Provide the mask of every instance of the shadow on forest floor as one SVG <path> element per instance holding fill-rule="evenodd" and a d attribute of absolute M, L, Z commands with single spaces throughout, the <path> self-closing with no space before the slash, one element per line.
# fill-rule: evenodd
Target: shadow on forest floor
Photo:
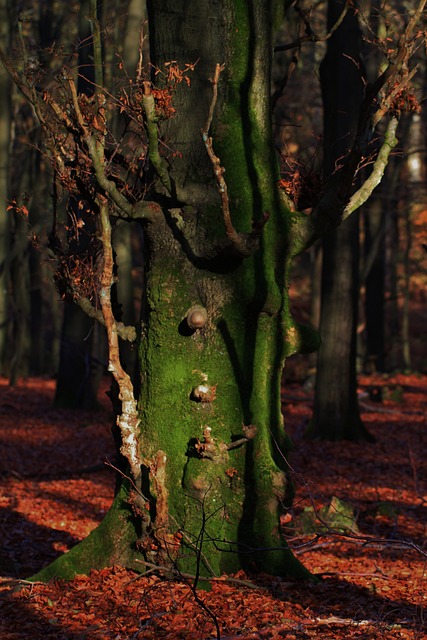
<path fill-rule="evenodd" d="M 9 640 L 52 638 L 71 640 L 105 638 L 124 639 L 160 638 L 198 640 L 218 637 L 212 619 L 216 618 L 222 640 L 329 638 L 333 639 L 364 638 L 427 638 L 423 614 L 426 598 L 425 578 L 427 511 L 427 431 L 425 427 L 427 379 L 422 376 L 397 376 L 391 383 L 402 386 L 401 400 L 376 403 L 363 399 L 364 421 L 376 437 L 376 444 L 304 441 L 304 425 L 310 415 L 312 398 L 300 385 L 288 384 L 283 391 L 286 426 L 295 444 L 290 460 L 296 491 L 294 507 L 284 515 L 284 526 L 296 554 L 313 573 L 323 577 L 319 582 L 297 583 L 264 575 L 253 580 L 243 573 L 214 581 L 210 592 L 198 592 L 205 609 L 195 600 L 190 583 L 150 574 L 141 576 L 118 566 L 75 578 L 72 582 L 26 585 L 9 577 L 24 577 L 33 573 L 87 535 L 96 526 L 110 505 L 114 489 L 114 472 L 102 469 L 102 461 L 115 455 L 110 434 L 111 417 L 107 409 L 89 414 L 50 411 L 53 383 L 33 380 L 14 389 L 0 385 L 0 443 L 2 447 L 0 521 L 3 542 L 0 557 L 0 588 L 1 596 L 0 637 Z M 351 507 L 356 527 L 353 540 L 335 530 L 326 531 L 319 520 L 310 532 L 301 527 L 301 513 L 316 514 L 337 499 Z M 362 390 L 382 381 L 362 378 Z M 79 468 L 97 467 L 93 473 L 79 474 Z M 19 593 L 10 589 L 20 584 Z"/>

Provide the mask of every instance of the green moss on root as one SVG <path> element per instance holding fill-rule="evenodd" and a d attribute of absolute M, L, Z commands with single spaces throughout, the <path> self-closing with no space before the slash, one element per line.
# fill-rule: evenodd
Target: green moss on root
<path fill-rule="evenodd" d="M 137 536 L 126 499 L 127 495 L 127 490 L 124 484 L 116 497 L 110 509 L 103 520 L 91 534 L 68 552 L 62 555 L 53 562 L 30 578 L 31 581 L 39 581 L 46 582 L 55 578 L 70 580 L 79 574 L 88 574 L 91 569 L 99 569 L 116 564 L 131 567 L 137 567 L 134 562 L 136 556 L 135 547 Z"/>

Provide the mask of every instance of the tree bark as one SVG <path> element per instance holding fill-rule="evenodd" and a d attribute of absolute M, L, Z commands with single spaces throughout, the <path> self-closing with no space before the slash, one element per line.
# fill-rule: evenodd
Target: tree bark
<path fill-rule="evenodd" d="M 358 215 L 352 215 L 339 229 L 329 234 L 323 241 L 322 302 L 320 329 L 322 343 L 319 349 L 312 424 L 310 435 L 330 440 L 349 439 L 357 439 L 367 436 L 360 417 L 357 396 L 356 361 L 357 336 L 358 272 Z"/>
<path fill-rule="evenodd" d="M 364 217 L 365 239 L 365 261 L 369 260 L 371 264 L 365 264 L 365 308 L 366 330 L 366 345 L 365 366 L 368 371 L 385 371 L 385 303 L 385 226 L 384 193 L 382 189 L 380 193 L 368 206 Z"/>
<path fill-rule="evenodd" d="M 266 0 L 217 0 L 153 0 L 148 3 L 153 78 L 140 74 L 121 96 L 120 108 L 141 127 L 135 132 L 143 149 L 130 160 L 144 163 L 144 189 L 132 191 L 111 166 L 107 154 L 120 150 L 108 140 L 108 100 L 102 88 L 101 34 L 97 20 L 93 24 L 96 89 L 92 104 L 78 96 L 74 79 L 64 71 L 66 109 L 47 94 L 40 103 L 29 85 L 23 83 L 2 51 L 0 57 L 36 110 L 48 134 L 57 127 L 70 139 L 70 148 L 86 168 L 79 176 L 90 195 L 90 210 L 97 222 L 97 240 L 102 252 L 94 304 L 82 298 L 92 317 L 100 317 L 108 333 L 109 368 L 119 388 L 118 426 L 122 437 L 121 453 L 128 461 L 129 473 L 105 521 L 85 541 L 34 578 L 43 579 L 86 571 L 92 553 L 95 566 L 120 561 L 143 568 L 145 562 L 182 572 L 214 576 L 240 568 L 303 577 L 308 575 L 284 541 L 279 519 L 293 497 L 287 462 L 288 443 L 281 412 L 281 374 L 286 356 L 318 347 L 318 334 L 298 325 L 290 315 L 288 294 L 291 259 L 355 208 L 347 206 L 350 197 L 362 203 L 380 178 L 394 141 L 395 118 L 375 178 L 363 194 L 352 194 L 352 183 L 361 152 L 353 145 L 343 173 L 333 179 L 310 216 L 288 209 L 288 198 L 278 188 L 278 168 L 272 141 L 270 82 L 274 32 L 283 16 L 283 3 Z M 137 405 L 133 382 L 120 361 L 119 336 L 133 339 L 136 332 L 117 321 L 110 294 L 115 282 L 111 219 L 140 220 L 145 236 L 145 285 L 142 322 L 138 334 L 140 393 Z M 78 189 L 67 180 L 68 156 L 49 134 L 45 143 L 56 160 L 67 189 L 76 196 Z M 350 100 L 343 105 L 345 150 L 352 146 L 353 101 L 359 97 L 349 91 Z M 355 69 L 355 59 L 349 60 L 340 45 L 335 54 L 350 65 L 341 76 L 344 86 Z M 347 296 L 356 293 L 348 278 L 342 282 Z M 335 99 L 335 77 L 329 76 L 331 96 Z M 350 390 L 356 388 L 350 371 L 347 379 Z M 366 129 L 363 118 L 358 133 L 358 140 Z M 346 411 L 355 414 L 351 402 Z M 349 251 L 349 266 L 355 254 Z M 104 540 L 110 541 L 102 554 Z"/>
<path fill-rule="evenodd" d="M 65 302 L 61 334 L 60 353 L 54 405 L 61 408 L 93 409 L 98 406 L 97 393 L 103 370 L 102 364 L 103 341 L 94 329 L 94 321 L 88 318 L 86 314 L 72 302 Z M 95 80 L 93 46 L 90 15 L 92 6 L 91 0 L 85 0 L 80 3 L 79 20 L 79 35 L 81 42 L 79 50 L 79 63 L 78 92 L 91 97 L 94 92 Z M 94 220 L 88 222 L 91 228 L 77 240 L 72 237 L 73 232 L 70 233 L 69 243 L 75 247 L 75 251 L 85 254 L 91 233 L 95 232 Z M 72 220 L 81 218 L 79 206 L 82 200 L 72 199 L 67 202 L 67 213 L 70 229 L 74 228 Z M 101 17 L 95 14 L 91 20 Z"/>
<path fill-rule="evenodd" d="M 0 68 L 0 112 L 1 116 L 0 127 L 0 370 L 4 375 L 6 371 L 6 365 L 5 361 L 8 332 L 10 328 L 9 293 L 9 263 L 10 241 L 10 214 L 7 209 L 9 193 L 9 169 L 10 141 L 10 120 L 11 116 L 10 93 L 10 79 L 5 69 Z M 8 0 L 0 0 L 0 43 L 3 48 L 8 49 L 10 24 L 9 15 L 9 5 Z"/>
<path fill-rule="evenodd" d="M 180 567 L 180 571 L 218 575 L 241 568 L 302 577 L 310 575 L 290 551 L 281 533 L 280 518 L 292 494 L 286 459 L 288 445 L 281 412 L 280 385 L 285 356 L 302 347 L 302 337 L 288 310 L 287 283 L 290 260 L 286 235 L 290 228 L 289 215 L 279 197 L 277 165 L 272 144 L 270 98 L 270 67 L 275 3 L 259 0 L 249 3 L 224 1 L 216 4 L 199 0 L 171 2 L 165 0 L 148 3 L 152 63 L 163 72 L 174 59 L 183 67 L 197 62 L 189 86 L 180 83 L 174 96 L 175 116 L 164 123 L 161 132 L 170 149 L 170 191 L 159 177 L 156 190 L 163 192 L 165 204 L 146 226 L 146 286 L 140 348 L 140 374 L 141 378 L 139 447 L 142 460 L 142 492 L 147 512 L 138 526 L 138 509 L 126 524 L 126 530 L 139 530 L 136 559 Z M 224 203 L 200 130 L 205 127 L 214 89 L 211 80 L 217 63 L 225 63 L 212 125 L 213 146 L 225 173 L 232 222 L 225 222 Z M 86 541 L 67 554 L 67 573 L 79 570 L 82 552 L 90 542 Z M 45 579 L 64 571 L 61 559 L 36 577 Z M 133 496 L 121 492 L 114 505 L 131 505 Z M 252 227 L 264 225 L 257 249 Z M 96 530 L 90 537 L 91 543 L 102 535 Z M 315 348 L 317 339 L 308 334 Z"/>
<path fill-rule="evenodd" d="M 323 257 L 320 332 L 322 343 L 319 350 L 313 414 L 310 430 L 310 436 L 328 439 L 358 439 L 368 437 L 360 417 L 357 398 L 356 353 L 357 310 L 358 301 L 359 239 L 358 216 L 353 214 L 351 218 L 323 238 Z M 324 107 L 324 165 L 326 178 L 331 178 L 339 169 L 353 142 L 363 96 L 363 68 L 360 56 L 360 34 L 357 15 L 350 10 L 339 27 L 328 41 L 327 52 L 321 66 L 321 78 Z M 330 28 L 335 24 L 345 5 L 341 0 L 330 0 L 328 6 L 328 24 Z"/>

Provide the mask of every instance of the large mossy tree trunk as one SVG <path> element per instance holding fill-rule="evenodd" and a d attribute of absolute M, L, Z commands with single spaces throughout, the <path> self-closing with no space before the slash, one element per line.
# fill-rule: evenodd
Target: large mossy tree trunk
<path fill-rule="evenodd" d="M 70 577 L 81 571 L 117 562 L 142 569 L 146 566 L 213 576 L 239 569 L 302 577 L 310 575 L 289 550 L 281 532 L 280 517 L 293 497 L 286 458 L 288 447 L 281 410 L 280 386 L 284 361 L 289 354 L 318 348 L 318 334 L 293 322 L 289 309 L 288 282 L 291 260 L 364 202 L 380 179 L 395 141 L 396 118 L 391 119 L 367 188 L 351 194 L 368 122 L 362 117 L 354 144 L 338 179 L 332 180 L 309 217 L 288 207 L 289 197 L 278 189 L 278 169 L 272 141 L 270 82 L 274 34 L 283 17 L 283 2 L 228 0 L 155 0 L 148 2 L 153 78 L 139 74 L 121 103 L 140 126 L 148 151 L 138 158 L 152 173 L 144 176 L 144 199 L 128 195 L 106 160 L 108 139 L 104 107 L 100 29 L 97 21 L 92 21 L 97 91 L 92 113 L 84 119 L 73 79 L 68 78 L 73 107 L 69 115 L 50 103 L 64 130 L 79 133 L 77 152 L 92 162 L 88 178 L 102 251 L 97 298 L 108 337 L 109 367 L 119 388 L 118 426 L 122 437 L 121 452 L 129 464 L 129 474 L 104 521 L 87 539 L 33 578 Z M 114 317 L 111 290 L 115 280 L 111 217 L 143 224 L 145 268 L 143 316 L 138 336 L 139 402 L 137 407 L 132 381 L 120 361 L 118 337 L 134 341 L 134 327 L 125 327 Z M 21 84 L 9 59 L 0 51 L 1 58 L 17 84 Z M 41 103 L 24 84 L 25 95 L 39 108 Z M 371 91 L 363 109 L 368 114 L 376 93 Z M 90 309 L 91 318 L 100 316 L 96 308 Z"/>
<path fill-rule="evenodd" d="M 175 116 L 165 122 L 160 131 L 172 152 L 169 158 L 171 187 L 165 190 L 163 210 L 146 227 L 146 288 L 139 354 L 141 378 L 140 411 L 140 448 L 144 463 L 143 494 L 150 512 L 144 519 L 134 549 L 152 563 L 164 565 L 176 564 L 181 571 L 218 575 L 241 568 L 302 577 L 310 575 L 290 551 L 281 533 L 280 517 L 291 498 L 286 459 L 288 447 L 281 410 L 280 385 L 285 356 L 302 346 L 299 329 L 290 317 L 287 293 L 291 215 L 279 197 L 277 166 L 272 143 L 270 99 L 270 69 L 275 21 L 274 8 L 282 3 L 181 0 L 177 2 L 157 1 L 148 3 L 152 63 L 161 71 L 169 61 L 178 61 L 181 68 L 197 62 L 189 86 L 182 82 L 174 96 Z M 200 132 L 205 125 L 212 99 L 212 78 L 217 63 L 224 64 L 212 126 L 213 146 L 225 172 L 232 223 L 240 241 L 233 243 L 225 232 L 223 211 L 214 172 Z M 68 554 L 67 576 L 79 570 L 80 560 L 101 536 L 98 530 Z M 36 577 L 42 580 L 62 572 L 62 558 Z M 110 518 L 111 535 L 121 537 L 124 523 Z M 257 246 L 252 225 L 262 225 L 268 217 Z M 128 506 L 127 531 L 134 526 L 139 514 L 133 517 Z M 115 503 L 127 504 L 121 492 Z"/>
<path fill-rule="evenodd" d="M 289 321 L 285 279 L 287 211 L 281 205 L 276 187 L 277 175 L 271 135 L 270 89 L 269 85 L 272 44 L 272 16 L 267 3 L 222 3 L 223 7 L 197 2 L 184 2 L 182 11 L 170 12 L 167 1 L 149 3 L 150 22 L 156 26 L 151 35 L 152 61 L 159 69 L 170 60 L 179 60 L 181 65 L 198 61 L 190 89 L 181 86 L 176 116 L 167 123 L 166 133 L 179 157 L 172 174 L 178 205 L 148 227 L 147 308 L 141 351 L 143 377 L 141 398 L 143 437 L 149 459 L 165 460 L 161 478 L 154 489 L 156 534 L 162 539 L 181 530 L 183 537 L 177 553 L 186 569 L 194 568 L 197 547 L 203 537 L 202 563 L 216 574 L 244 566 L 279 573 L 299 568 L 281 538 L 279 516 L 289 497 L 285 458 L 286 447 L 280 401 L 280 381 L 286 346 L 286 331 Z M 212 169 L 199 133 L 205 124 L 212 95 L 211 78 L 216 64 L 226 62 L 213 127 L 213 146 L 225 169 L 232 221 L 237 232 L 248 233 L 267 211 L 271 215 L 261 235 L 259 250 L 244 258 L 225 240 L 224 225 Z M 185 318 L 191 308 L 199 306 L 207 310 L 207 324 L 192 333 L 186 330 Z M 243 445 L 231 448 L 239 439 Z M 187 15 L 184 25 L 180 13 Z"/>

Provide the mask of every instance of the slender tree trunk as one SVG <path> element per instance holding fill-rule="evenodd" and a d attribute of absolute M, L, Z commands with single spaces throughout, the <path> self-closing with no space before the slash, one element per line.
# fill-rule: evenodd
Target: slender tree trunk
<path fill-rule="evenodd" d="M 420 114 L 411 114 L 408 125 L 407 150 L 408 155 L 406 163 L 406 170 L 408 177 L 406 184 L 408 192 L 405 199 L 408 204 L 405 208 L 404 215 L 403 282 L 402 325 L 402 350 L 403 362 L 405 369 L 412 369 L 411 342 L 410 317 L 410 310 L 411 260 L 411 252 L 413 245 L 413 217 L 421 203 L 425 202 L 425 171 L 422 151 L 424 144 L 424 137 L 423 124 Z"/>
<path fill-rule="evenodd" d="M 38 376 L 48 373 L 56 372 L 58 363 L 54 361 L 52 346 L 48 340 L 48 333 L 52 335 L 55 321 L 54 316 L 57 309 L 55 302 L 57 295 L 51 273 L 47 270 L 44 258 L 39 248 L 29 243 L 28 251 L 29 271 L 30 336 L 29 351 L 29 374 Z M 42 228 L 49 228 L 49 221 L 46 210 L 46 204 L 49 200 L 49 175 L 44 156 L 39 152 L 40 140 L 39 134 L 35 149 L 29 152 L 28 170 L 30 175 L 30 190 L 32 197 L 29 215 L 30 228 L 34 234 L 39 234 Z M 55 339 L 59 341 L 58 334 Z"/>
<path fill-rule="evenodd" d="M 365 241 L 365 308 L 366 330 L 366 348 L 365 365 L 368 371 L 385 371 L 385 335 L 384 331 L 385 315 L 385 214 L 384 192 L 382 190 L 366 208 L 364 219 Z"/>
<path fill-rule="evenodd" d="M 54 406 L 87 409 L 98 407 L 97 394 L 102 372 L 102 348 L 101 343 L 106 341 L 99 337 L 98 330 L 94 331 L 94 321 L 72 302 L 66 302 L 64 309 L 61 337 L 60 354 Z M 79 33 L 81 44 L 79 50 L 79 64 L 78 87 L 79 92 L 92 97 L 94 90 L 93 47 L 91 25 L 92 5 L 91 0 L 85 0 L 80 3 L 79 22 Z M 80 235 L 78 240 L 70 237 L 70 243 L 74 245 L 76 250 L 84 254 L 87 250 L 86 244 L 89 240 L 90 234 L 94 232 L 94 222 L 91 221 L 92 229 L 88 229 L 85 234 Z M 73 224 L 72 220 L 80 217 L 79 202 L 74 201 L 67 203 L 71 213 L 69 225 L 72 229 Z M 100 19 L 97 14 L 93 19 Z"/>
<path fill-rule="evenodd" d="M 117 297 L 120 308 L 120 319 L 127 325 L 134 325 L 136 321 L 135 288 L 135 278 L 133 273 L 135 252 L 142 253 L 143 247 L 142 239 L 143 235 L 137 224 L 123 224 L 117 225 L 114 235 L 114 246 L 118 271 L 117 292 Z M 128 4 L 125 33 L 122 53 L 123 63 L 129 75 L 135 75 L 142 55 L 141 61 L 144 69 L 148 72 L 149 66 L 149 50 L 146 5 L 145 1 L 139 0 L 130 0 Z M 132 374 L 135 372 L 137 352 L 133 345 L 128 342 L 121 344 L 121 351 L 123 362 L 127 371 Z M 116 114 L 115 121 L 112 125 L 118 134 L 123 125 L 123 118 L 121 114 Z M 118 30 L 115 36 L 115 41 L 119 42 L 123 35 Z M 139 259 L 140 265 L 143 260 Z"/>
<path fill-rule="evenodd" d="M 321 289 L 322 275 L 323 253 L 322 244 L 318 243 L 310 249 L 310 272 L 311 282 L 310 305 L 310 324 L 319 331 L 320 324 L 321 304 Z M 317 353 L 311 353 L 309 356 L 309 374 L 307 382 L 311 389 L 315 381 L 317 364 Z"/>
<path fill-rule="evenodd" d="M 320 327 L 322 343 L 319 351 L 315 391 L 315 401 L 313 415 L 313 435 L 331 440 L 346 439 L 358 439 L 363 431 L 358 408 L 356 370 L 357 324 L 356 312 L 358 300 L 358 216 L 352 216 L 337 230 L 328 235 L 323 242 L 322 295 L 322 305 Z"/>
<path fill-rule="evenodd" d="M 312 436 L 330 439 L 358 439 L 367 435 L 360 418 L 357 399 L 356 358 L 357 307 L 358 301 L 359 237 L 358 216 L 353 214 L 351 218 L 323 239 L 322 285 L 320 331 L 322 342 L 318 356 L 314 409 L 310 431 Z M 352 143 L 363 94 L 363 69 L 360 57 L 360 34 L 357 15 L 350 10 L 339 27 L 328 41 L 327 52 L 321 66 L 321 78 L 324 107 L 324 164 L 326 176 L 330 177 L 339 169 L 340 159 L 345 156 Z M 328 0 L 328 28 L 335 24 L 344 6 L 342 0 Z"/>
<path fill-rule="evenodd" d="M 403 260 L 403 284 L 402 307 L 402 322 L 401 326 L 402 352 L 403 364 L 405 369 L 410 370 L 412 362 L 411 354 L 410 327 L 410 268 L 410 256 L 412 241 L 411 207 L 405 207 L 404 212 L 404 237 Z"/>
<path fill-rule="evenodd" d="M 388 285 L 389 295 L 389 304 L 387 305 L 388 327 L 388 368 L 394 370 L 398 368 L 401 361 L 401 350 L 400 337 L 401 335 L 400 324 L 398 273 L 398 262 L 395 257 L 399 255 L 400 235 L 398 220 L 399 220 L 399 198 L 396 196 L 391 199 L 390 206 L 390 215 L 387 226 L 386 243 L 386 281 Z"/>
<path fill-rule="evenodd" d="M 98 377 L 94 375 L 96 364 L 93 357 L 93 349 L 95 325 L 93 319 L 89 318 L 79 307 L 72 303 L 65 304 L 60 346 L 60 356 L 54 403 L 57 408 L 90 409 L 98 408 L 97 397 L 97 387 Z"/>
<path fill-rule="evenodd" d="M 5 361 L 8 332 L 10 328 L 9 287 L 9 265 L 10 243 L 10 214 L 7 210 L 9 194 L 9 181 L 10 125 L 11 110 L 10 101 L 10 79 L 4 68 L 0 68 L 0 370 L 4 375 L 6 371 L 6 365 Z M 0 44 L 4 49 L 8 49 L 10 22 L 9 17 L 9 5 L 8 0 L 0 0 Z"/>
<path fill-rule="evenodd" d="M 16 213 L 14 217 L 13 237 L 14 241 L 12 246 L 13 258 L 11 262 L 12 301 L 11 305 L 13 318 L 13 334 L 12 338 L 13 352 L 10 359 L 9 380 L 11 385 L 15 385 L 19 378 L 28 376 L 29 372 L 30 319 L 30 306 L 29 299 L 30 277 L 28 259 L 28 221 L 20 214 Z"/>

